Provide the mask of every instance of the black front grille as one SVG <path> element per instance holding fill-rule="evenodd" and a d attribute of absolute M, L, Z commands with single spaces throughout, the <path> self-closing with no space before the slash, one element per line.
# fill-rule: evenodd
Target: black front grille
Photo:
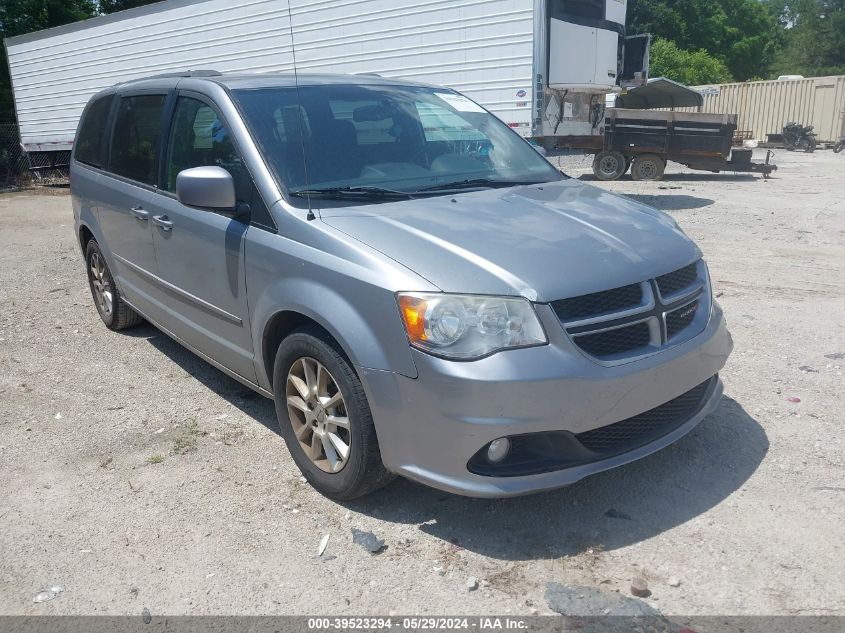
<path fill-rule="evenodd" d="M 615 329 L 579 336 L 572 338 L 576 345 L 589 354 L 600 358 L 613 356 L 648 346 L 651 339 L 650 330 L 647 322 L 641 322 L 636 324 Z"/>
<path fill-rule="evenodd" d="M 666 315 L 666 325 L 667 337 L 670 338 L 682 331 L 691 324 L 695 318 L 699 305 L 698 301 L 691 303 Z"/>
<path fill-rule="evenodd" d="M 632 451 L 656 441 L 685 424 L 701 411 L 719 376 L 714 377 L 670 401 L 650 410 L 619 422 L 578 434 L 567 431 L 554 431 L 510 436 L 511 448 L 504 460 L 494 463 L 487 459 L 488 444 L 481 448 L 467 463 L 469 471 L 479 475 L 495 477 L 513 477 L 551 472 L 607 459 Z"/>
<path fill-rule="evenodd" d="M 642 301 L 642 290 L 640 284 L 634 284 L 609 290 L 561 300 L 551 303 L 559 319 L 563 321 L 571 321 L 614 311 L 622 310 L 639 306 Z"/>
<path fill-rule="evenodd" d="M 657 278 L 656 280 L 661 296 L 666 297 L 692 285 L 696 280 L 698 275 L 697 270 L 697 262 L 685 267 Z"/>
<path fill-rule="evenodd" d="M 575 436 L 583 446 L 592 451 L 605 454 L 616 454 L 642 446 L 670 432 L 688 420 L 699 410 L 714 379 L 710 379 L 678 397 L 649 411 L 616 423 L 579 434 Z"/>
<path fill-rule="evenodd" d="M 692 334 L 701 297 L 707 290 L 698 273 L 701 262 L 697 262 L 650 280 L 613 289 L 555 301 L 550 304 L 575 345 L 590 356 L 609 362 L 621 361 L 628 357 L 656 351 L 662 347 L 677 344 L 685 334 Z"/>

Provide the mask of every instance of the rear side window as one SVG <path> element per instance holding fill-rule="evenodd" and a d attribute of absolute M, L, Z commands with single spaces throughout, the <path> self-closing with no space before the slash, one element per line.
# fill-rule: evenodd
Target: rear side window
<path fill-rule="evenodd" d="M 110 171 L 118 175 L 149 185 L 156 185 L 156 168 L 161 132 L 162 116 L 166 95 L 144 95 L 122 98 L 119 107 L 112 136 L 110 166 Z"/>
<path fill-rule="evenodd" d="M 75 160 L 96 167 L 102 167 L 106 134 L 106 129 L 109 114 L 113 100 L 113 95 L 97 99 L 86 111 L 75 144 Z"/>

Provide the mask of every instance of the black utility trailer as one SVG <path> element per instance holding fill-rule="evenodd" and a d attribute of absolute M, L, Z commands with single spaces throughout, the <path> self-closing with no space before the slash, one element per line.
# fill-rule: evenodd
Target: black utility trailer
<path fill-rule="evenodd" d="M 731 115 L 610 108 L 606 113 L 604 133 L 600 147 L 594 147 L 595 155 L 593 170 L 596 177 L 602 180 L 616 180 L 630 168 L 634 180 L 662 180 L 667 160 L 671 160 L 693 169 L 718 173 L 723 171 L 761 173 L 765 177 L 778 168 L 770 162 L 771 153 L 767 152 L 765 163 L 752 161 L 752 149 L 733 149 L 732 142 L 737 124 L 737 115 Z"/>
<path fill-rule="evenodd" d="M 770 162 L 772 152 L 766 152 L 766 161 L 762 163 L 751 161 L 752 149 L 732 149 L 731 144 L 736 127 L 736 114 L 704 114 L 700 112 L 668 112 L 649 110 L 629 110 L 621 108 L 607 108 L 603 136 L 561 138 L 558 146 L 585 150 L 595 155 L 593 162 L 593 172 L 599 180 L 617 180 L 630 169 L 633 180 L 662 180 L 667 161 L 674 161 L 690 168 L 717 173 L 724 171 L 757 173 L 766 178 L 778 167 Z"/>
<path fill-rule="evenodd" d="M 602 180 L 616 180 L 630 168 L 634 180 L 662 180 L 667 160 L 672 160 L 690 168 L 718 173 L 723 171 L 761 173 L 765 177 L 778 168 L 770 162 L 772 154 L 767 152 L 765 163 L 752 162 L 752 149 L 733 149 L 732 144 L 737 128 L 737 115 L 709 114 L 673 110 L 680 107 L 703 107 L 703 94 L 666 78 L 654 78 L 644 86 L 635 88 L 615 97 L 616 106 L 605 110 L 603 124 L 598 135 L 577 137 L 558 137 L 553 140 L 555 149 L 581 149 L 595 155 L 593 170 L 596 177 Z"/>

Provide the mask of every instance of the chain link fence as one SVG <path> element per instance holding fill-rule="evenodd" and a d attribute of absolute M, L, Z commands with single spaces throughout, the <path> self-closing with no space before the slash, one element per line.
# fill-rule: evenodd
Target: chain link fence
<path fill-rule="evenodd" d="M 19 188 L 30 185 L 32 180 L 27 157 L 21 146 L 17 123 L 0 123 L 0 189 Z"/>
<path fill-rule="evenodd" d="M 69 171 L 70 151 L 46 152 L 28 154 L 22 149 L 17 123 L 0 123 L 0 190 L 9 189 L 18 189 L 38 185 L 63 185 L 68 183 Z"/>

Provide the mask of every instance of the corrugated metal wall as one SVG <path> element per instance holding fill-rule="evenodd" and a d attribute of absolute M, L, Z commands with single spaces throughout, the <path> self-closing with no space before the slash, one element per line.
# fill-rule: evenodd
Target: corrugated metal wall
<path fill-rule="evenodd" d="M 292 17 L 299 72 L 329 73 L 377 73 L 386 77 L 417 80 L 458 89 L 484 105 L 509 124 L 518 124 L 521 134 L 530 132 L 534 42 L 534 2 L 527 0 L 290 0 L 290 4 L 277 0 L 170 0 L 43 32 L 6 40 L 22 141 L 27 149 L 69 149 L 84 105 L 94 93 L 114 83 L 171 71 L 212 68 L 224 72 L 292 72 L 293 62 L 290 21 Z"/>
<path fill-rule="evenodd" d="M 819 142 L 837 141 L 845 130 L 845 75 L 784 81 L 767 81 L 725 84 L 717 86 L 695 86 L 705 92 L 703 112 L 723 114 L 738 114 L 738 130 L 752 131 L 752 138 L 765 141 L 767 134 L 780 134 L 785 123 L 794 121 L 807 125 L 814 125 Z M 695 111 L 694 107 L 683 110 Z"/>

